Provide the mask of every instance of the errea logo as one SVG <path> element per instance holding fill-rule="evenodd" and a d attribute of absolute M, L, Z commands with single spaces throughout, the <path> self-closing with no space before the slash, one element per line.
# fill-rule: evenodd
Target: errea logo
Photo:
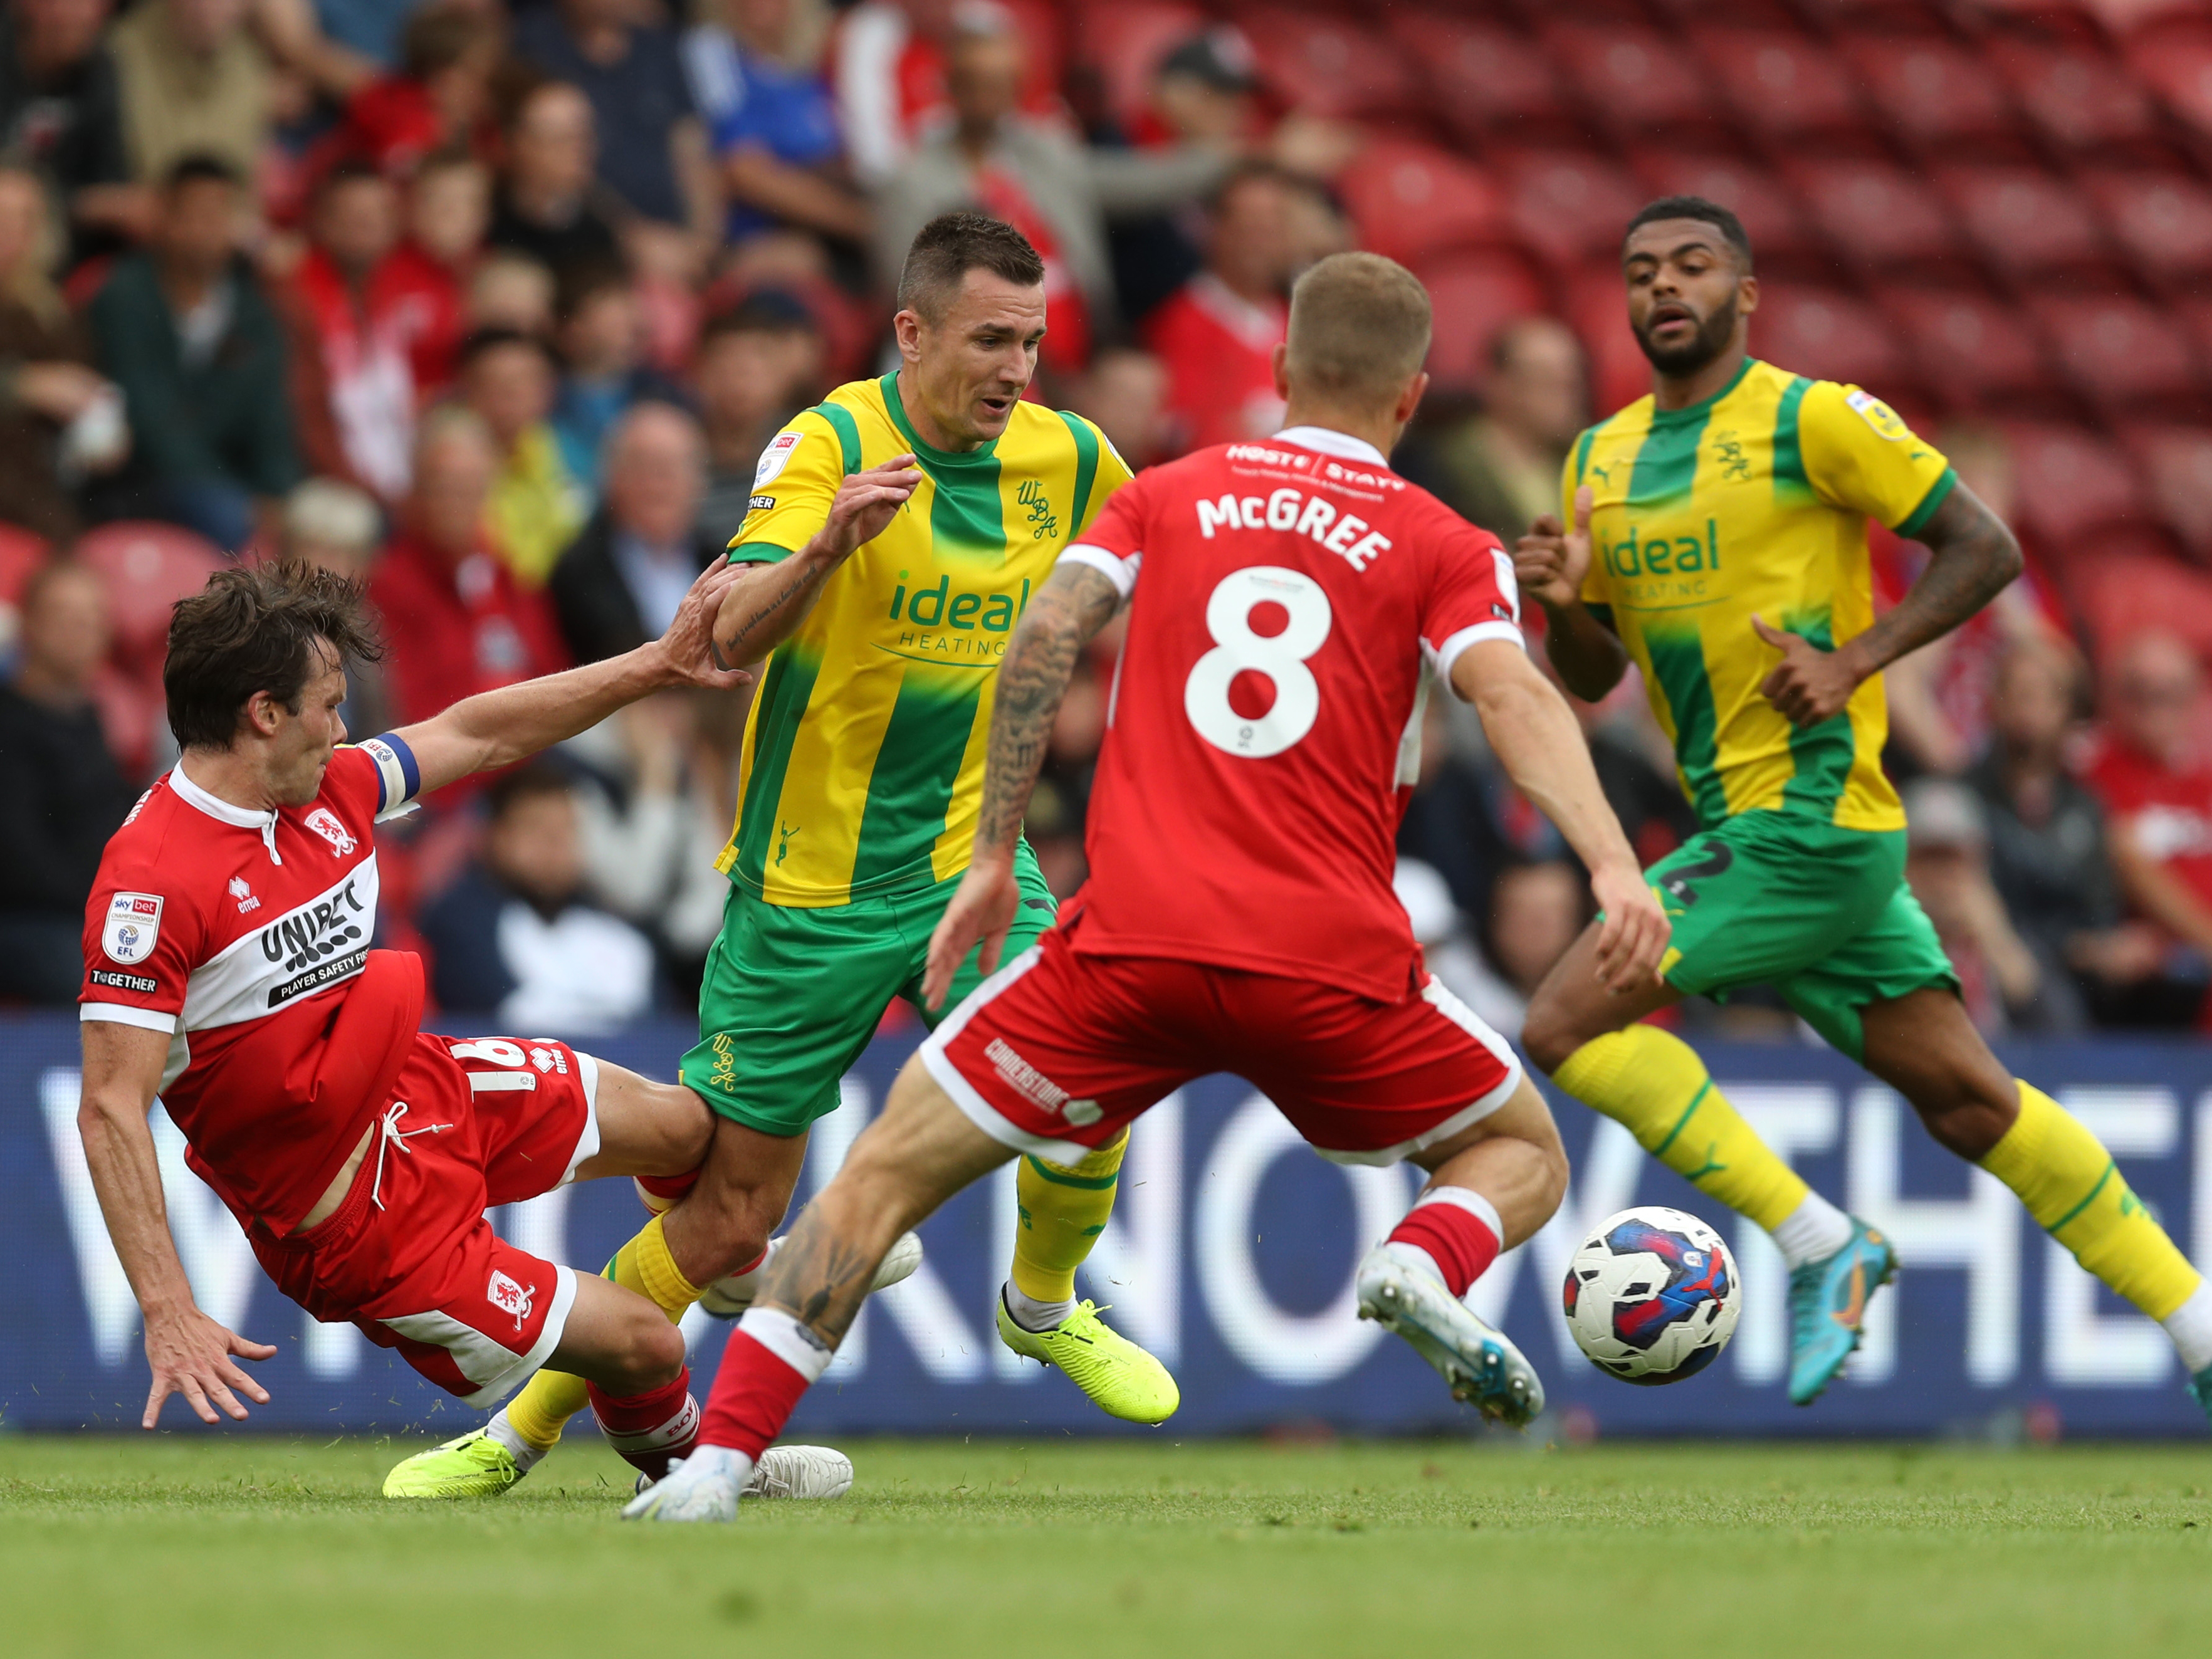
<path fill-rule="evenodd" d="M 260 907 L 261 900 L 252 893 L 250 885 L 242 876 L 231 878 L 226 888 L 236 902 L 239 915 L 245 915 Z"/>

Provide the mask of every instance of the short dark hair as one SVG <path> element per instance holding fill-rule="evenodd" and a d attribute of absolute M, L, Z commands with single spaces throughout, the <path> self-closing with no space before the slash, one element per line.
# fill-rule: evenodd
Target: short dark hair
<path fill-rule="evenodd" d="M 1624 233 L 1624 242 L 1644 224 L 1659 221 L 1685 219 L 1707 223 L 1718 230 L 1735 252 L 1741 267 L 1747 272 L 1753 266 L 1752 243 L 1739 217 L 1729 210 L 1700 196 L 1680 195 L 1662 198 L 1649 203 L 1633 216 Z"/>
<path fill-rule="evenodd" d="M 409 19 L 400 37 L 401 71 L 410 79 L 421 82 L 459 63 L 491 36 L 491 26 L 477 12 L 453 6 L 430 5 L 417 9 Z"/>
<path fill-rule="evenodd" d="M 912 310 L 933 323 L 943 313 L 947 295 L 959 288 L 969 270 L 981 269 L 1024 287 L 1041 286 L 1045 281 L 1045 263 L 1025 235 L 1005 222 L 969 210 L 944 213 L 928 222 L 916 236 L 906 258 L 897 288 L 896 304 L 900 310 Z"/>
<path fill-rule="evenodd" d="M 345 185 L 360 183 L 390 184 L 391 179 L 368 158 L 356 152 L 347 152 L 331 161 L 313 185 L 313 196 L 319 204 Z"/>
<path fill-rule="evenodd" d="M 556 273 L 555 318 L 562 326 L 574 320 L 595 300 L 610 292 L 632 293 L 635 285 L 629 270 L 618 258 L 589 256 L 564 264 Z"/>
<path fill-rule="evenodd" d="M 161 185 L 163 195 L 172 195 L 190 184 L 205 182 L 221 183 L 237 190 L 243 187 L 244 179 L 239 169 L 228 159 L 208 151 L 190 151 L 178 157 L 163 171 Z"/>
<path fill-rule="evenodd" d="M 241 712 L 254 693 L 264 691 L 296 714 L 307 682 L 321 669 L 316 642 L 327 642 L 344 661 L 377 661 L 384 651 L 361 582 L 294 560 L 277 563 L 236 566 L 215 572 L 201 592 L 178 602 L 173 610 L 163 678 L 169 723 L 180 748 L 228 749 L 234 740 Z"/>
<path fill-rule="evenodd" d="M 520 763 L 498 775 L 487 789 L 485 797 L 488 817 L 494 823 L 504 817 L 512 809 L 531 799 L 548 796 L 572 797 L 574 787 L 569 776 L 550 762 L 539 757 Z"/>
<path fill-rule="evenodd" d="M 801 333 L 819 334 L 821 326 L 811 309 L 800 299 L 782 289 L 771 288 L 758 290 L 706 318 L 700 332 L 700 345 L 726 336 L 744 333 L 785 335 Z"/>
<path fill-rule="evenodd" d="M 484 355 L 507 347 L 521 346 L 537 354 L 550 368 L 558 368 L 550 346 L 537 334 L 507 326 L 490 326 L 474 330 L 463 339 L 456 352 L 457 368 L 465 373 Z"/>

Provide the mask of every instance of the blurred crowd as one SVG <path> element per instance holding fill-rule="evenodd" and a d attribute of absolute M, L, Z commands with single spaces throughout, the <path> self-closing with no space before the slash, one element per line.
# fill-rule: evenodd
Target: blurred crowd
<path fill-rule="evenodd" d="M 69 1002 L 77 992 L 82 908 L 105 837 L 174 752 L 161 709 L 166 607 L 228 559 L 294 555 L 368 580 L 390 649 L 355 674 L 346 720 L 358 735 L 422 719 L 465 695 L 628 649 L 654 635 L 743 519 L 760 450 L 789 416 L 841 381 L 888 368 L 888 292 L 910 237 L 934 213 L 968 205 L 1016 223 L 1045 255 L 1052 321 L 1036 397 L 1091 416 L 1135 467 L 1279 423 L 1270 363 L 1297 273 L 1340 247 L 1403 249 L 1405 222 L 1450 225 L 1451 200 L 1425 205 L 1392 116 L 1315 94 L 1222 7 L 945 0 L 0 0 L 0 1001 Z M 2032 574 L 1988 615 L 1893 673 L 1893 768 L 1909 789 L 1912 878 L 1953 955 L 1975 1018 L 1992 1032 L 2205 1025 L 2212 975 L 2212 771 L 2202 653 L 2212 640 L 2205 594 L 2087 628 L 2064 585 Z M 384 869 L 387 940 L 423 951 L 443 1010 L 581 1033 L 690 1006 L 720 912 L 745 713 L 743 696 L 670 696 L 391 828 Z M 1429 708 L 1421 776 L 1401 836 L 1401 894 L 1437 970 L 1503 1030 L 1589 914 L 1588 887 L 1554 832 L 1492 764 L 1475 724 L 1443 698 Z M 1438 389 L 1397 464 L 1508 543 L 1555 501 L 1569 441 L 1617 398 L 1603 340 L 1535 293 L 1430 273 L 1439 298 Z M 1081 882 L 1083 817 L 1117 643 L 1110 629 L 1079 672 L 1058 720 L 1030 832 L 1059 891 Z M 1656 859 L 1692 830 L 1665 746 L 1633 684 L 1583 714 L 1604 781 L 1641 852 Z M 1960 416 L 1929 432 L 2001 513 L 2023 489 L 2009 428 Z M 1792 1034 L 1785 1012 L 1754 1000 L 1682 1014 L 1744 1036 Z M 1878 577 L 1891 600 L 1913 580 L 1920 549 L 1882 538 Z"/>

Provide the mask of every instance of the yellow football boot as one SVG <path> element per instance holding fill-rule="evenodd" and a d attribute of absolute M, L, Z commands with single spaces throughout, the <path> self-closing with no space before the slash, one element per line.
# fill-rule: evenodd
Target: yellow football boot
<path fill-rule="evenodd" d="M 1180 1398 L 1176 1383 L 1158 1358 L 1111 1329 L 1098 1316 L 1099 1310 L 1087 1298 L 1053 1330 L 1042 1333 L 1029 1332 L 1013 1320 L 1002 1297 L 998 1298 L 997 1327 L 1002 1342 L 1015 1353 L 1059 1368 L 1105 1413 L 1120 1419 L 1147 1424 L 1162 1423 L 1178 1408 Z"/>

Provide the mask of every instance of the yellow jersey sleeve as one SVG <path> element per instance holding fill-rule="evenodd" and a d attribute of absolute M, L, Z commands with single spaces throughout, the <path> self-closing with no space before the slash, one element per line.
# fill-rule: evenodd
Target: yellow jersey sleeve
<path fill-rule="evenodd" d="M 1086 502 L 1083 517 L 1067 540 L 1072 543 L 1093 523 L 1109 500 L 1133 477 L 1133 471 L 1111 441 L 1095 423 L 1079 416 L 1096 438 L 1099 452 L 1096 476 Z"/>
<path fill-rule="evenodd" d="M 1816 495 L 1829 504 L 1860 512 L 1905 537 L 1916 535 L 1950 492 L 1957 479 L 1945 456 L 1912 431 L 1884 402 L 1856 386 L 1818 380 L 1805 392 L 1799 413 L 1798 434 L 1806 479 Z"/>
<path fill-rule="evenodd" d="M 802 547 L 823 527 L 847 471 L 845 447 L 828 418 L 812 409 L 797 415 L 763 450 L 752 486 L 748 514 L 730 545 L 732 562 L 774 562 Z"/>

